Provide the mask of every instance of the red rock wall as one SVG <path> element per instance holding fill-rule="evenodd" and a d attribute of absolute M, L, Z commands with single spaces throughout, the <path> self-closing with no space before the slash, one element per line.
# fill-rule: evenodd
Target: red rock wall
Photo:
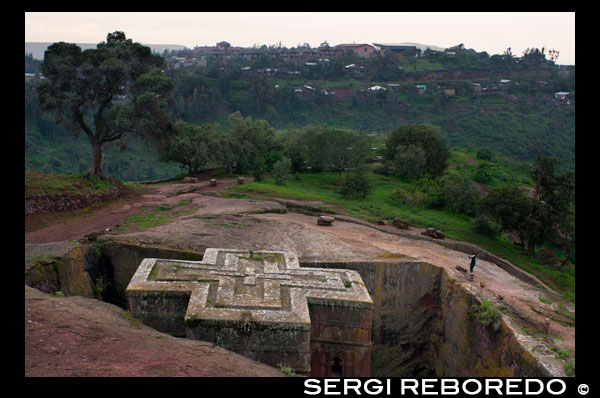
<path fill-rule="evenodd" d="M 370 377 L 371 349 L 371 337 L 372 309 L 367 309 L 328 305 L 330 306 L 310 304 L 309 308 L 311 320 L 311 377 Z"/>

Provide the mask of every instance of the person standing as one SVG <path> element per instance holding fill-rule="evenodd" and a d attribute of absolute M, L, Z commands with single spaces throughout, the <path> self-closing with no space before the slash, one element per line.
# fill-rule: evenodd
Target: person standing
<path fill-rule="evenodd" d="M 469 256 L 470 258 L 470 272 L 472 275 L 475 266 L 476 264 L 476 257 L 474 252 L 471 252 L 473 253 Z"/>

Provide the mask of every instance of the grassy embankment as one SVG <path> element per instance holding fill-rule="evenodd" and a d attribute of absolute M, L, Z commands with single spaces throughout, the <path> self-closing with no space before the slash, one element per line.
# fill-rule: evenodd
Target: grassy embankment
<path fill-rule="evenodd" d="M 81 196 L 91 194 L 93 195 L 105 193 L 118 182 L 110 179 L 101 179 L 97 177 L 87 177 L 85 173 L 75 173 L 57 174 L 45 173 L 34 171 L 25 171 L 25 197 L 57 195 L 64 195 Z M 27 233 L 55 223 L 73 221 L 89 215 L 95 209 L 108 203 L 116 203 L 125 202 L 131 199 L 141 192 L 140 184 L 124 182 L 123 184 L 127 187 L 127 192 L 118 199 L 111 201 L 93 203 L 80 209 L 42 214 L 30 215 L 25 217 L 25 229 Z"/>
<path fill-rule="evenodd" d="M 407 220 L 414 226 L 422 228 L 433 227 L 442 230 L 449 238 L 473 243 L 527 271 L 557 290 L 567 299 L 574 302 L 574 266 L 570 266 L 568 270 L 555 270 L 541 263 L 536 259 L 529 257 L 506 236 L 502 235 L 492 238 L 477 233 L 472 230 L 473 217 L 455 213 L 451 211 L 404 205 L 393 200 L 389 195 L 398 190 L 411 190 L 412 184 L 393 176 L 388 177 L 374 173 L 369 176 L 373 186 L 373 192 L 365 199 L 346 199 L 339 194 L 338 177 L 336 173 L 302 173 L 287 180 L 284 185 L 276 185 L 273 179 L 267 178 L 260 182 L 250 182 L 241 186 L 230 186 L 225 196 L 243 198 L 274 197 L 316 200 L 335 205 L 342 209 L 341 213 L 371 222 L 381 219 L 393 220 L 396 216 Z M 480 185 L 483 189 L 495 188 L 510 183 L 531 187 L 533 182 L 526 172 L 526 166 L 508 159 L 497 159 L 492 163 L 475 159 L 474 155 L 453 149 L 448 173 L 461 172 L 472 178 L 482 164 L 486 164 L 490 179 L 489 183 Z"/>

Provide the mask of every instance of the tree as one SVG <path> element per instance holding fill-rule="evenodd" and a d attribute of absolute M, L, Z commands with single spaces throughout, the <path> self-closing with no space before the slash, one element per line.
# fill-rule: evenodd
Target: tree
<path fill-rule="evenodd" d="M 393 161 L 395 171 L 398 176 L 411 180 L 419 179 L 425 176 L 426 172 L 426 156 L 425 152 L 422 148 L 412 144 L 407 145 L 398 145 L 397 152 Z"/>
<path fill-rule="evenodd" d="M 369 179 L 367 172 L 363 166 L 359 166 L 356 170 L 352 172 L 347 175 L 343 186 L 341 190 L 341 194 L 346 197 L 355 198 L 364 198 L 372 192 L 372 185 Z"/>
<path fill-rule="evenodd" d="M 266 163 L 267 169 L 272 167 L 273 163 L 280 158 L 273 155 L 274 152 L 280 152 L 282 148 L 275 135 L 275 131 L 266 120 L 253 120 L 249 117 L 244 118 L 239 111 L 229 115 L 229 119 L 231 127 L 228 133 L 230 139 L 229 144 L 232 155 L 235 157 L 235 166 L 238 172 L 242 173 L 252 168 L 253 161 L 259 154 Z"/>
<path fill-rule="evenodd" d="M 433 178 L 441 176 L 446 168 L 446 162 L 449 156 L 449 151 L 443 138 L 438 128 L 432 125 L 426 124 L 406 124 L 401 126 L 389 135 L 385 143 L 386 147 L 385 158 L 390 161 L 393 161 L 399 152 L 405 146 L 413 145 L 422 149 L 425 153 L 425 170 L 428 175 Z"/>
<path fill-rule="evenodd" d="M 528 48 L 523 51 L 523 63 L 536 64 L 540 64 L 546 62 L 545 47 L 540 50 L 537 48 Z"/>
<path fill-rule="evenodd" d="M 40 106 L 43 110 L 54 115 L 57 123 L 62 123 L 69 132 L 77 137 L 83 130 L 92 145 L 93 163 L 89 171 L 90 175 L 102 177 L 102 147 L 105 143 L 115 141 L 130 133 L 156 137 L 173 131 L 167 115 L 167 108 L 173 87 L 171 80 L 162 75 L 160 68 L 164 66 L 164 59 L 159 55 L 153 55 L 150 48 L 126 39 L 124 32 L 117 32 L 107 34 L 107 41 L 99 43 L 97 48 L 83 51 L 76 44 L 61 42 L 53 44 L 46 50 L 41 72 L 47 79 L 38 86 Z"/>
<path fill-rule="evenodd" d="M 363 134 L 349 130 L 329 128 L 322 133 L 318 137 L 324 152 L 325 159 L 328 165 L 338 173 L 338 179 L 340 183 L 342 179 L 342 172 L 348 168 L 358 167 L 366 160 L 370 153 L 370 146 L 368 137 Z"/>
<path fill-rule="evenodd" d="M 288 158 L 284 158 L 274 163 L 272 173 L 272 175 L 277 185 L 283 185 L 284 181 L 289 178 L 289 175 L 292 164 L 291 160 Z"/>
<path fill-rule="evenodd" d="M 480 210 L 480 214 L 485 214 L 491 216 L 495 221 L 499 223 L 502 231 L 516 231 L 521 241 L 530 254 L 534 253 L 536 245 L 542 243 L 548 235 L 551 224 L 548 209 L 538 200 L 529 196 L 522 190 L 515 186 L 506 186 L 502 188 L 491 190 L 482 200 Z"/>
<path fill-rule="evenodd" d="M 559 165 L 557 158 L 545 156 L 538 156 L 538 160 L 536 168 L 533 172 L 533 176 L 536 182 L 536 197 L 547 207 L 552 228 L 551 235 L 552 241 L 559 246 L 567 253 L 567 257 L 563 260 L 562 265 L 565 266 L 569 261 L 571 257 L 575 242 L 575 176 L 574 172 L 567 172 L 563 174 L 556 174 Z"/>
<path fill-rule="evenodd" d="M 267 165 L 265 159 L 263 155 L 259 154 L 252 161 L 252 170 L 254 179 L 259 182 L 263 180 L 262 176 L 267 172 Z"/>
<path fill-rule="evenodd" d="M 444 177 L 442 191 L 443 191 L 445 207 L 453 211 L 465 214 L 471 216 L 475 215 L 478 203 L 482 196 L 481 193 L 476 184 L 463 174 L 452 174 Z"/>
<path fill-rule="evenodd" d="M 169 161 L 177 162 L 187 171 L 188 175 L 200 173 L 206 166 L 210 162 L 216 163 L 220 160 L 218 156 L 220 152 L 218 134 L 215 128 L 210 124 L 196 126 L 180 120 L 175 123 L 175 128 L 178 134 L 167 142 L 165 152 L 163 159 Z"/>
<path fill-rule="evenodd" d="M 307 144 L 305 140 L 305 135 L 306 129 L 301 130 L 299 129 L 292 129 L 283 133 L 282 137 L 284 153 L 290 160 L 290 165 L 292 173 L 296 173 L 302 170 L 305 166 L 305 161 L 307 160 L 308 154 Z"/>

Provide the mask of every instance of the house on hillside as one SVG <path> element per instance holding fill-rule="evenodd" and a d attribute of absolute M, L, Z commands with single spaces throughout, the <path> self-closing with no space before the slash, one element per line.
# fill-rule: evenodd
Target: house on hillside
<path fill-rule="evenodd" d="M 555 98 L 568 103 L 569 104 L 571 103 L 567 97 L 572 93 L 568 92 L 555 92 L 554 95 Z"/>
<path fill-rule="evenodd" d="M 481 93 L 482 91 L 482 87 L 480 83 L 478 83 L 472 82 L 471 85 L 473 89 L 476 93 Z"/>
<path fill-rule="evenodd" d="M 454 88 L 444 88 L 443 91 L 445 95 L 449 97 L 451 96 L 455 96 L 456 94 L 456 89 Z"/>
<path fill-rule="evenodd" d="M 417 55 L 419 52 L 416 46 L 412 46 L 392 44 L 374 43 L 372 44 L 378 48 L 379 48 L 379 52 L 382 56 L 389 53 L 402 57 L 404 56 L 406 52 L 410 51 L 411 52 L 416 51 Z"/>
<path fill-rule="evenodd" d="M 217 42 L 216 46 L 218 50 L 228 51 L 231 47 L 230 43 L 229 43 L 225 41 L 222 41 L 218 43 Z"/>
<path fill-rule="evenodd" d="M 342 48 L 338 48 L 329 46 L 329 43 L 325 45 L 318 48 L 318 52 L 321 58 L 325 58 L 329 59 L 344 55 L 344 49 Z"/>
<path fill-rule="evenodd" d="M 335 48 L 344 52 L 348 50 L 352 50 L 355 55 L 362 58 L 367 58 L 377 54 L 375 48 L 369 44 L 364 43 L 362 44 L 340 44 L 335 46 Z"/>
<path fill-rule="evenodd" d="M 426 85 L 416 85 L 415 87 L 417 88 L 418 92 L 419 95 L 423 95 L 425 93 L 426 89 Z"/>

